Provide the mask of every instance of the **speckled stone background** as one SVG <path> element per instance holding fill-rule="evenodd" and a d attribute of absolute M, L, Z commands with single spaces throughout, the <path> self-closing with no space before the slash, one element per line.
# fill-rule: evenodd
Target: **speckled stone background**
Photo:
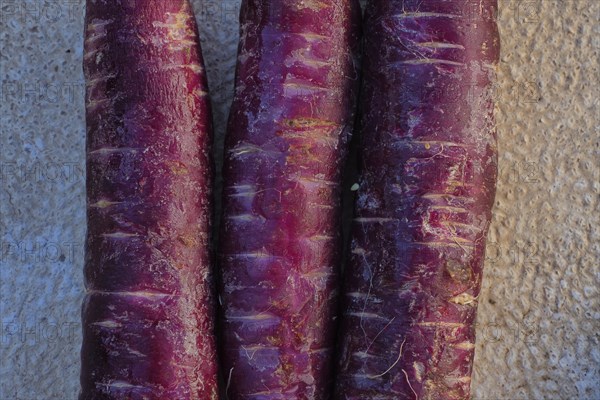
<path fill-rule="evenodd" d="M 497 106 L 500 155 L 500 175 L 480 304 L 473 390 L 474 399 L 600 399 L 600 241 L 599 94 L 600 2 L 596 0 L 500 0 L 499 24 L 502 40 L 502 54 L 498 77 Z M 1 0 L 0 5 L 0 97 L 0 213 L 0 299 L 0 400 L 76 399 L 78 384 L 83 248 L 85 230 L 84 163 L 85 130 L 82 65 L 83 0 Z M 231 100 L 236 47 L 239 0 L 195 0 L 194 7 L 200 27 L 215 115 L 217 161 L 222 148 L 225 122 Z"/>

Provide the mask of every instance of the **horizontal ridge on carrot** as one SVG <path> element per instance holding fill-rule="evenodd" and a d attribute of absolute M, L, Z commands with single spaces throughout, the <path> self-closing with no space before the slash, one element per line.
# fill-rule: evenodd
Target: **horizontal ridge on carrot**
<path fill-rule="evenodd" d="M 475 320 L 482 275 L 486 239 L 495 193 L 497 170 L 497 151 L 493 112 L 493 81 L 499 54 L 499 40 L 495 17 L 497 9 L 496 0 L 407 0 L 403 1 L 369 0 L 364 25 L 363 85 L 361 95 L 361 171 L 352 232 L 351 259 L 346 271 L 335 398 L 344 399 L 469 399 L 475 340 Z"/>
<path fill-rule="evenodd" d="M 87 160 L 87 209 L 88 224 L 85 265 L 85 284 L 87 291 L 82 308 L 83 334 L 80 400 L 119 399 L 217 399 L 217 359 L 214 332 L 215 305 L 209 253 L 212 171 L 210 155 L 211 114 L 206 81 L 195 19 L 187 0 L 153 1 L 88 0 L 86 4 L 84 70 L 86 80 Z"/>
<path fill-rule="evenodd" d="M 332 376 L 341 243 L 341 188 L 342 172 L 353 122 L 358 82 L 357 59 L 358 55 L 360 10 L 358 2 L 353 0 L 298 1 L 294 0 L 243 0 L 240 15 L 240 36 L 235 95 L 229 119 L 224 170 L 224 210 L 219 253 L 221 275 L 220 292 L 222 304 L 223 351 L 222 355 L 227 399 L 326 399 L 331 397 L 333 385 Z"/>

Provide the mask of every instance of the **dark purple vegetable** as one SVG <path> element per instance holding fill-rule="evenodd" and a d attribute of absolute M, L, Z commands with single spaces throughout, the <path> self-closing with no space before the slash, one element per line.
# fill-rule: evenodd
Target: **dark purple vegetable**
<path fill-rule="evenodd" d="M 217 379 L 216 349 L 213 331 L 214 305 L 209 250 L 212 169 L 209 154 L 211 135 L 211 114 L 196 23 L 187 0 L 153 1 L 87 0 L 84 71 L 87 85 L 87 182 L 88 226 L 85 267 L 85 284 L 87 291 L 83 305 L 83 335 L 80 400 L 117 399 L 217 399 Z"/>
<path fill-rule="evenodd" d="M 492 83 L 499 54 L 499 40 L 495 17 L 497 6 L 495 0 L 464 1 L 418 0 L 393 1 L 371 0 L 366 10 L 363 76 L 363 91 L 361 95 L 361 175 L 353 229 L 352 256 L 345 281 L 343 314 L 336 399 L 469 399 L 475 336 L 474 325 L 482 275 L 486 237 L 491 217 L 497 171 L 497 152 L 493 113 Z"/>
<path fill-rule="evenodd" d="M 220 250 L 224 374 L 228 399 L 324 399 L 331 398 L 333 357 L 340 257 L 341 173 L 352 127 L 358 79 L 357 67 L 359 6 L 355 0 L 298 1 L 294 0 L 246 0 L 241 3 L 240 38 L 235 95 L 229 121 L 224 172 L 224 219 L 221 233 Z"/>

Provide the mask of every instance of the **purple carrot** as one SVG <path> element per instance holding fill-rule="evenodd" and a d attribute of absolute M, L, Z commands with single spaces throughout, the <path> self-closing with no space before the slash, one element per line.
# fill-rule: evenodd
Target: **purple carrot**
<path fill-rule="evenodd" d="M 213 330 L 215 314 L 209 252 L 212 168 L 209 154 L 212 126 L 206 81 L 195 19 L 187 0 L 151 1 L 87 0 L 84 65 L 87 88 L 86 110 L 87 128 L 87 183 L 88 225 L 85 266 L 85 284 L 87 291 L 83 305 L 83 338 L 80 400 L 118 399 L 217 399 L 217 380 L 216 349 Z"/>
<path fill-rule="evenodd" d="M 474 325 L 482 275 L 486 237 L 490 221 L 497 173 L 497 152 L 493 113 L 492 85 L 499 54 L 499 40 L 495 17 L 497 6 L 495 0 L 407 0 L 403 1 L 371 0 L 366 10 L 363 74 L 363 90 L 361 96 L 361 174 L 352 235 L 351 256 L 345 281 L 336 399 L 390 399 L 469 399 L 475 336 Z"/>
<path fill-rule="evenodd" d="M 340 203 L 342 171 L 354 117 L 354 108 L 358 85 L 357 59 L 360 15 L 358 2 L 353 0 L 298 1 L 294 0 L 244 0 L 242 4 L 240 19 L 240 37 L 235 95 L 229 119 L 224 172 L 224 218 L 221 234 L 220 249 L 224 376 L 226 380 L 226 394 L 229 399 L 324 399 L 331 398 L 333 358 L 340 255 Z"/>

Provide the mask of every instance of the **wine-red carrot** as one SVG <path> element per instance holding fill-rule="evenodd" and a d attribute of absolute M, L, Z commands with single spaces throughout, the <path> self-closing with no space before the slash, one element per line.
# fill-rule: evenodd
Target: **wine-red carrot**
<path fill-rule="evenodd" d="M 83 305 L 83 337 L 80 399 L 217 399 L 216 349 L 213 330 L 214 304 L 209 255 L 212 168 L 209 153 L 211 134 L 211 115 L 196 23 L 187 0 L 151 1 L 87 0 L 84 65 L 87 88 L 86 108 L 87 130 L 87 182 L 88 226 L 85 266 L 85 284 L 87 291 Z"/>
<path fill-rule="evenodd" d="M 331 397 L 336 304 L 340 255 L 340 214 L 341 174 L 352 126 L 358 79 L 357 65 L 359 2 L 352 0 L 299 1 L 295 0 L 244 0 L 242 4 L 240 19 L 240 39 L 235 94 L 228 127 L 224 173 L 224 214 L 220 244 L 220 254 L 224 376 L 226 381 L 226 394 L 229 399 L 325 399 Z"/>
<path fill-rule="evenodd" d="M 499 41 L 495 17 L 497 6 L 495 0 L 464 1 L 416 0 L 370 0 L 366 9 L 363 75 L 363 90 L 361 94 L 361 172 L 351 246 L 352 254 L 345 281 L 336 399 L 469 399 L 475 335 L 474 324 L 481 281 L 486 237 L 490 221 L 497 173 L 497 150 L 493 115 L 492 82 L 499 55 Z"/>

